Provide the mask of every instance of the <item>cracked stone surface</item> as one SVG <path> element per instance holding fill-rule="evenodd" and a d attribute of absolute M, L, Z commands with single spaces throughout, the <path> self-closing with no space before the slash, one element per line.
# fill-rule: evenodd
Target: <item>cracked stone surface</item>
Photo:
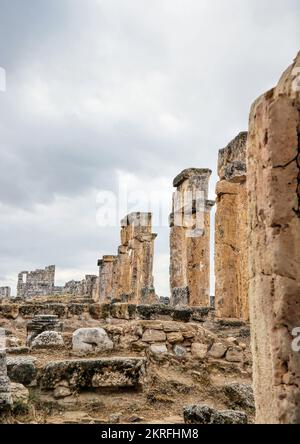
<path fill-rule="evenodd" d="M 293 73 L 295 67 L 300 67 L 300 52 L 293 65 L 284 72 L 277 86 L 256 100 L 251 109 L 249 134 L 247 148 L 249 221 L 250 273 L 250 285 L 249 290 L 252 337 L 254 388 L 256 407 L 256 423 L 300 423 L 300 354 L 292 350 L 293 328 L 299 327 L 300 317 L 300 225 L 299 202 L 299 173 L 300 92 L 293 88 L 295 77 Z"/>

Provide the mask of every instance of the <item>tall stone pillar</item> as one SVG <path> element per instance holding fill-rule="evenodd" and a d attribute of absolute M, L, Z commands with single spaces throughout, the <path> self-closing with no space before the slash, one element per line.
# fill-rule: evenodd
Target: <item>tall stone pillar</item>
<path fill-rule="evenodd" d="M 116 267 L 117 257 L 112 255 L 105 255 L 102 259 L 98 261 L 99 271 L 99 289 L 100 303 L 109 303 L 113 300 L 115 295 L 115 291 Z"/>
<path fill-rule="evenodd" d="M 260 97 L 253 105 L 251 111 L 247 150 L 249 226 L 249 265 L 250 277 L 249 288 L 250 316 L 252 335 L 253 370 L 257 423 L 300 423 L 300 354 L 296 344 L 292 342 L 296 333 L 295 328 L 300 326 L 300 86 L 299 82 L 300 52 L 293 65 L 284 72 L 277 86 Z"/>
<path fill-rule="evenodd" d="M 157 236 L 155 233 L 152 233 L 152 217 L 151 213 L 138 213 L 132 213 L 125 217 L 121 222 L 122 226 L 121 233 L 121 245 L 119 249 L 119 261 L 120 265 L 119 272 L 120 279 L 118 292 L 122 295 L 122 299 L 137 304 L 149 304 L 157 302 L 154 286 L 153 271 L 154 241 Z"/>
<path fill-rule="evenodd" d="M 216 188 L 217 200 L 217 207 L 215 221 L 215 299 L 216 315 L 219 317 L 249 320 L 248 291 L 248 258 L 247 235 L 247 202 L 246 179 L 246 152 L 247 132 L 242 132 L 225 148 L 219 151 L 218 169 L 219 181 Z"/>
<path fill-rule="evenodd" d="M 4 329 L 0 329 L 0 411 L 8 408 L 12 406 L 12 401 L 10 385 L 10 381 L 7 375 L 6 351 L 5 344 L 5 340 Z"/>
<path fill-rule="evenodd" d="M 208 201 L 208 191 L 209 179 L 211 175 L 211 170 L 207 169 L 199 169 L 191 168 L 183 171 L 174 179 L 173 186 L 177 189 L 173 196 L 173 209 L 170 218 L 170 273 L 171 305 L 209 306 L 210 290 L 210 211 L 215 202 Z"/>

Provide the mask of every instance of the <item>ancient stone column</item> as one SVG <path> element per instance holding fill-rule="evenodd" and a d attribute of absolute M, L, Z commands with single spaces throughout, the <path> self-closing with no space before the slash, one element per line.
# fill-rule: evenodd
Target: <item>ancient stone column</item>
<path fill-rule="evenodd" d="M 170 218 L 170 273 L 171 305 L 209 306 L 210 290 L 210 211 L 215 202 L 208 201 L 208 191 L 209 179 L 211 175 L 211 170 L 207 169 L 199 169 L 191 168 L 183 171 L 174 179 L 173 186 L 177 189 L 173 196 L 173 209 Z"/>
<path fill-rule="evenodd" d="M 225 148 L 219 151 L 218 172 L 220 180 L 216 185 L 217 207 L 215 219 L 215 301 L 216 315 L 219 317 L 249 320 L 248 293 L 248 262 L 247 231 L 247 202 L 246 179 L 246 150 L 247 132 L 242 132 Z"/>
<path fill-rule="evenodd" d="M 8 408 L 12 405 L 12 401 L 10 385 L 10 381 L 7 375 L 6 351 L 5 344 L 5 338 L 4 329 L 0 329 L 0 411 Z"/>
<path fill-rule="evenodd" d="M 154 286 L 153 269 L 154 241 L 157 236 L 152 230 L 152 217 L 151 213 L 132 213 L 125 217 L 121 222 L 121 241 L 122 245 L 119 248 L 119 254 L 118 258 L 119 266 L 119 285 L 118 292 L 122 300 L 137 304 L 149 304 L 157 302 Z"/>
<path fill-rule="evenodd" d="M 300 326 L 300 84 L 299 80 L 300 64 L 300 52 L 293 65 L 285 71 L 277 86 L 260 97 L 252 106 L 247 147 L 247 164 L 248 176 L 247 183 L 249 212 L 248 216 L 249 230 L 249 269 L 250 273 L 249 290 L 250 315 L 252 338 L 254 390 L 256 405 L 256 423 L 300 423 L 300 354 L 293 339 L 297 333 L 294 329 Z"/>
<path fill-rule="evenodd" d="M 102 259 L 98 261 L 99 271 L 99 289 L 100 303 L 110 303 L 114 299 L 116 283 L 115 285 L 116 270 L 115 269 L 117 260 L 117 256 L 109 255 L 105 255 Z"/>

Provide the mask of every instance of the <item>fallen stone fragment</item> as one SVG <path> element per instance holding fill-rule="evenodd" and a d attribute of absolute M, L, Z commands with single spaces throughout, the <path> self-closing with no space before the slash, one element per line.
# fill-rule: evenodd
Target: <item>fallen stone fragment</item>
<path fill-rule="evenodd" d="M 72 341 L 72 345 L 73 351 L 83 353 L 108 351 L 113 349 L 113 342 L 109 338 L 105 330 L 101 328 L 83 328 L 76 330 L 73 334 Z"/>
<path fill-rule="evenodd" d="M 35 363 L 37 359 L 32 357 L 14 356 L 9 356 L 7 359 L 7 365 L 8 375 L 11 380 L 18 383 L 22 384 L 26 386 L 31 384 L 35 380 L 37 375 L 37 371 Z"/>
<path fill-rule="evenodd" d="M 35 337 L 31 344 L 31 348 L 36 349 L 59 349 L 64 347 L 64 342 L 63 338 L 61 334 L 55 331 L 44 331 L 44 332 Z"/>
<path fill-rule="evenodd" d="M 206 405 L 195 405 L 193 406 L 188 406 L 184 408 L 184 420 L 186 424 L 247 424 L 248 421 L 247 416 L 244 412 L 240 411 L 236 411 L 230 410 L 219 411 L 210 407 Z"/>
<path fill-rule="evenodd" d="M 220 359 L 224 357 L 227 351 L 227 347 L 222 343 L 214 343 L 211 348 L 208 355 L 216 359 Z"/>
<path fill-rule="evenodd" d="M 229 408 L 234 408 L 232 409 L 240 408 L 244 410 L 248 410 L 253 413 L 255 409 L 253 390 L 252 386 L 248 384 L 230 383 L 232 384 L 226 384 L 223 388 L 224 393 L 227 399 L 226 404 Z"/>

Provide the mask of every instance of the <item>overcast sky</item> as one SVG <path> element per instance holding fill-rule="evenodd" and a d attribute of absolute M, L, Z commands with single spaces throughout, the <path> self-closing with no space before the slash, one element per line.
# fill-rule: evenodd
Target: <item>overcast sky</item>
<path fill-rule="evenodd" d="M 6 70 L 7 89 L 0 96 L 0 285 L 10 285 L 14 290 L 18 272 L 56 264 L 58 285 L 73 278 L 80 279 L 87 273 L 97 273 L 96 260 L 104 254 L 115 254 L 119 241 L 119 226 L 101 227 L 97 225 L 97 192 L 104 190 L 116 192 L 120 184 L 122 189 L 145 191 L 162 199 L 165 215 L 171 198 L 173 177 L 186 167 L 210 167 L 213 171 L 210 196 L 214 197 L 217 154 L 240 130 L 246 130 L 250 105 L 262 93 L 276 84 L 282 72 L 291 62 L 300 48 L 300 0 L 0 0 L 0 66 Z M 156 244 L 155 271 L 156 287 L 160 295 L 168 295 L 168 227 L 153 227 L 159 234 Z M 147 209 L 147 199 L 138 205 Z"/>

